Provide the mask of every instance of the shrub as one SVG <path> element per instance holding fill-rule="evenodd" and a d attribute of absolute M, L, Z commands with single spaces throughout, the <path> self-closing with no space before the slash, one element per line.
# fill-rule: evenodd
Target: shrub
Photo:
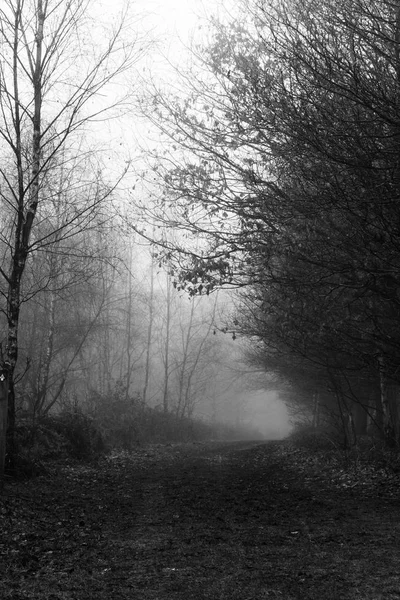
<path fill-rule="evenodd" d="M 45 461 L 51 459 L 63 459 L 72 458 L 80 460 L 92 459 L 104 452 L 106 448 L 101 435 L 90 418 L 78 411 L 70 413 L 66 412 L 55 416 L 47 416 L 35 421 L 28 418 L 22 419 L 16 426 L 13 447 L 7 458 L 7 473 L 16 476 L 29 477 L 45 472 Z"/>
<path fill-rule="evenodd" d="M 52 418 L 53 424 L 53 428 L 64 436 L 68 443 L 68 452 L 71 457 L 78 459 L 90 459 L 100 455 L 106 451 L 106 445 L 101 434 L 94 424 L 92 419 L 77 409 L 72 412 L 64 412 L 57 416 Z"/>
<path fill-rule="evenodd" d="M 306 424 L 300 424 L 295 427 L 292 433 L 288 436 L 288 440 L 297 446 L 309 449 L 315 451 L 324 451 L 336 449 L 342 445 L 342 441 L 335 430 L 330 429 L 320 428 L 314 428 L 310 425 Z"/>

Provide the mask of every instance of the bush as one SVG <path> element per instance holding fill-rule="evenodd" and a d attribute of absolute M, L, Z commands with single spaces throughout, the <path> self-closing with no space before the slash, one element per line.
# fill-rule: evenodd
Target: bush
<path fill-rule="evenodd" d="M 98 429 L 102 431 L 105 440 L 110 447 L 129 451 L 142 444 L 202 441 L 220 439 L 218 440 L 258 439 L 262 437 L 260 433 L 248 427 L 235 427 L 222 424 L 212 424 L 199 419 L 178 416 L 173 412 L 166 413 L 158 407 L 150 407 L 143 404 L 138 396 L 127 397 L 125 390 L 119 384 L 109 399 L 93 391 L 90 404 L 95 407 L 94 420 Z"/>
<path fill-rule="evenodd" d="M 68 454 L 72 457 L 80 460 L 93 458 L 105 452 L 107 448 L 102 436 L 90 417 L 75 409 L 73 412 L 65 412 L 51 419 L 53 429 L 58 432 L 64 437 L 68 444 Z"/>
<path fill-rule="evenodd" d="M 336 431 L 326 428 L 314 428 L 310 425 L 306 424 L 300 424 L 295 427 L 292 433 L 288 436 L 287 440 L 299 447 L 307 448 L 307 449 L 315 451 L 326 451 L 340 448 L 343 444 L 341 439 L 338 435 Z"/>
<path fill-rule="evenodd" d="M 7 472 L 15 476 L 29 477 L 45 472 L 45 460 L 74 458 L 80 460 L 92 459 L 104 452 L 106 448 L 101 435 L 95 427 L 91 419 L 78 411 L 70 413 L 65 413 L 55 416 L 47 416 L 36 421 L 27 418 L 20 420 L 15 429 L 14 447 L 11 451 L 12 455 L 7 456 Z"/>

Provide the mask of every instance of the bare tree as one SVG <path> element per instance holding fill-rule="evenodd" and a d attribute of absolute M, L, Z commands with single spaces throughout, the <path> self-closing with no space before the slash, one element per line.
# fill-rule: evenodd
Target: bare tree
<path fill-rule="evenodd" d="M 151 358 L 152 342 L 154 322 L 154 262 L 152 257 L 150 268 L 150 286 L 148 302 L 149 302 L 148 315 L 147 340 L 146 345 L 146 357 L 145 364 L 144 383 L 142 397 L 143 404 L 146 404 L 151 370 Z"/>
<path fill-rule="evenodd" d="M 8 371 L 9 388 L 8 399 L 9 430 L 12 438 L 15 419 L 15 400 L 14 377 L 19 351 L 19 331 L 23 277 L 30 254 L 48 244 L 61 232 L 65 236 L 70 236 L 90 225 L 93 211 L 111 196 L 117 182 L 106 184 L 101 182 L 99 167 L 93 173 L 85 172 L 87 186 L 60 224 L 42 235 L 34 228 L 38 221 L 49 217 L 51 189 L 49 182 L 60 167 L 67 168 L 74 155 L 87 152 L 77 134 L 86 130 L 89 123 L 110 116 L 110 112 L 122 99 L 105 106 L 98 95 L 131 66 L 138 56 L 134 42 L 126 44 L 124 40 L 124 14 L 117 26 L 109 32 L 105 43 L 90 38 L 89 2 L 85 0 L 4 0 L 0 9 L 0 132 L 1 138 L 0 199 L 7 215 L 7 229 L 1 232 L 4 245 L 0 273 L 2 280 L 1 293 L 5 301 L 5 314 L 7 322 L 7 343 L 5 360 Z M 0 474 L 5 466 L 0 463 Z"/>
<path fill-rule="evenodd" d="M 189 314 L 181 319 L 180 325 L 181 333 L 181 346 L 179 350 L 180 360 L 178 364 L 178 387 L 176 411 L 177 415 L 182 416 L 186 414 L 190 417 L 193 413 L 198 396 L 206 391 L 209 372 L 208 368 L 213 359 L 210 341 L 213 337 L 212 330 L 216 326 L 215 320 L 218 297 L 216 293 L 211 308 L 206 315 L 202 314 L 201 305 L 206 300 L 202 298 L 192 298 Z"/>
<path fill-rule="evenodd" d="M 172 285 L 171 278 L 167 275 L 166 296 L 165 335 L 163 358 L 164 370 L 164 376 L 162 396 L 163 408 L 164 412 L 167 413 L 169 409 L 169 394 L 170 364 L 170 349 L 171 327 L 172 294 Z"/>

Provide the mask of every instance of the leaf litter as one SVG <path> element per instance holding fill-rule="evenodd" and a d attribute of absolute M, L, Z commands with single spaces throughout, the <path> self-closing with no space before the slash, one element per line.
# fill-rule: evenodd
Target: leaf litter
<path fill-rule="evenodd" d="M 345 464 L 338 453 L 325 453 L 298 447 L 289 441 L 155 445 L 129 453 L 114 453 L 92 465 L 73 462 L 49 463 L 46 474 L 28 481 L 10 481 L 0 501 L 0 597 L 6 600 L 107 600 L 122 599 L 164 600 L 216 599 L 243 600 L 271 598 L 330 600 L 388 600 L 400 598 L 400 544 L 400 476 L 387 469 L 358 461 Z"/>

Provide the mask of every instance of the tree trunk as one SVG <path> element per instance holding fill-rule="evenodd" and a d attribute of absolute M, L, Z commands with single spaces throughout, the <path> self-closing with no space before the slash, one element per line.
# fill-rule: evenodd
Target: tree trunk
<path fill-rule="evenodd" d="M 8 416 L 8 386 L 9 376 L 8 369 L 2 364 L 0 371 L 0 494 L 4 486 L 4 474 L 6 454 L 6 439 Z"/>
<path fill-rule="evenodd" d="M 125 391 L 125 399 L 128 403 L 130 396 L 130 391 L 132 372 L 132 307 L 133 303 L 132 280 L 132 247 L 130 244 L 129 253 L 128 278 L 128 290 L 127 319 L 126 326 L 127 330 L 126 339 L 126 347 L 127 365 Z"/>
<path fill-rule="evenodd" d="M 191 300 L 191 307 L 189 321 L 187 325 L 187 330 L 185 338 L 183 339 L 182 350 L 183 358 L 180 370 L 179 381 L 179 385 L 178 402 L 176 410 L 176 415 L 183 417 L 186 409 L 186 401 L 188 394 L 188 387 L 190 384 L 186 381 L 186 393 L 185 390 L 185 383 L 187 367 L 187 363 L 189 358 L 189 351 L 193 324 L 194 312 L 194 297 Z"/>
<path fill-rule="evenodd" d="M 143 396 L 142 400 L 144 405 L 146 404 L 149 383 L 150 373 L 151 354 L 152 338 L 153 327 L 154 313 L 154 267 L 153 258 L 151 259 L 150 274 L 150 286 L 149 309 L 149 322 L 147 330 L 147 344 L 146 351 L 145 374 L 145 378 L 143 390 Z"/>
<path fill-rule="evenodd" d="M 48 387 L 50 371 L 50 368 L 53 356 L 54 337 L 55 331 L 55 299 L 54 292 L 50 291 L 49 305 L 48 308 L 49 322 L 47 335 L 45 356 L 39 372 L 39 380 L 37 390 L 37 397 L 34 406 L 34 416 L 41 414 L 46 403 L 46 399 L 48 391 Z"/>
<path fill-rule="evenodd" d="M 391 411 L 388 378 L 386 372 L 385 360 L 382 356 L 378 358 L 379 365 L 380 387 L 380 396 L 382 411 L 382 423 L 384 440 L 389 447 L 396 445 L 396 439 L 393 421 Z"/>
<path fill-rule="evenodd" d="M 166 301 L 167 305 L 166 322 L 166 330 L 165 349 L 164 372 L 163 404 L 164 413 L 168 413 L 169 406 L 168 405 L 169 377 L 169 352 L 170 338 L 171 316 L 171 281 L 168 275 L 167 284 L 167 296 Z"/>
<path fill-rule="evenodd" d="M 320 399 L 319 392 L 314 392 L 313 397 L 313 412 L 312 423 L 312 427 L 314 430 L 318 429 L 318 428 L 320 424 Z"/>
<path fill-rule="evenodd" d="M 37 1 L 37 23 L 35 39 L 35 59 L 31 66 L 31 79 L 33 87 L 33 106 L 32 157 L 30 177 L 29 197 L 25 211 L 26 193 L 24 178 L 20 99 L 18 77 L 21 31 L 20 32 L 22 4 L 18 2 L 14 14 L 13 69 L 15 149 L 18 183 L 18 208 L 16 220 L 13 255 L 8 285 L 7 308 L 8 333 L 7 338 L 7 357 L 9 365 L 8 380 L 8 397 L 4 402 L 9 405 L 1 411 L 0 434 L 4 437 L 6 413 L 8 417 L 7 432 L 7 442 L 11 461 L 14 454 L 15 411 L 15 395 L 14 376 L 18 358 L 18 338 L 21 301 L 21 281 L 25 268 L 29 250 L 29 243 L 33 222 L 36 215 L 39 198 L 39 177 L 41 162 L 41 118 L 42 96 L 42 55 L 43 33 L 45 16 L 43 9 L 42 0 Z M 4 444 L 5 440 L 1 439 L 0 444 Z"/>

